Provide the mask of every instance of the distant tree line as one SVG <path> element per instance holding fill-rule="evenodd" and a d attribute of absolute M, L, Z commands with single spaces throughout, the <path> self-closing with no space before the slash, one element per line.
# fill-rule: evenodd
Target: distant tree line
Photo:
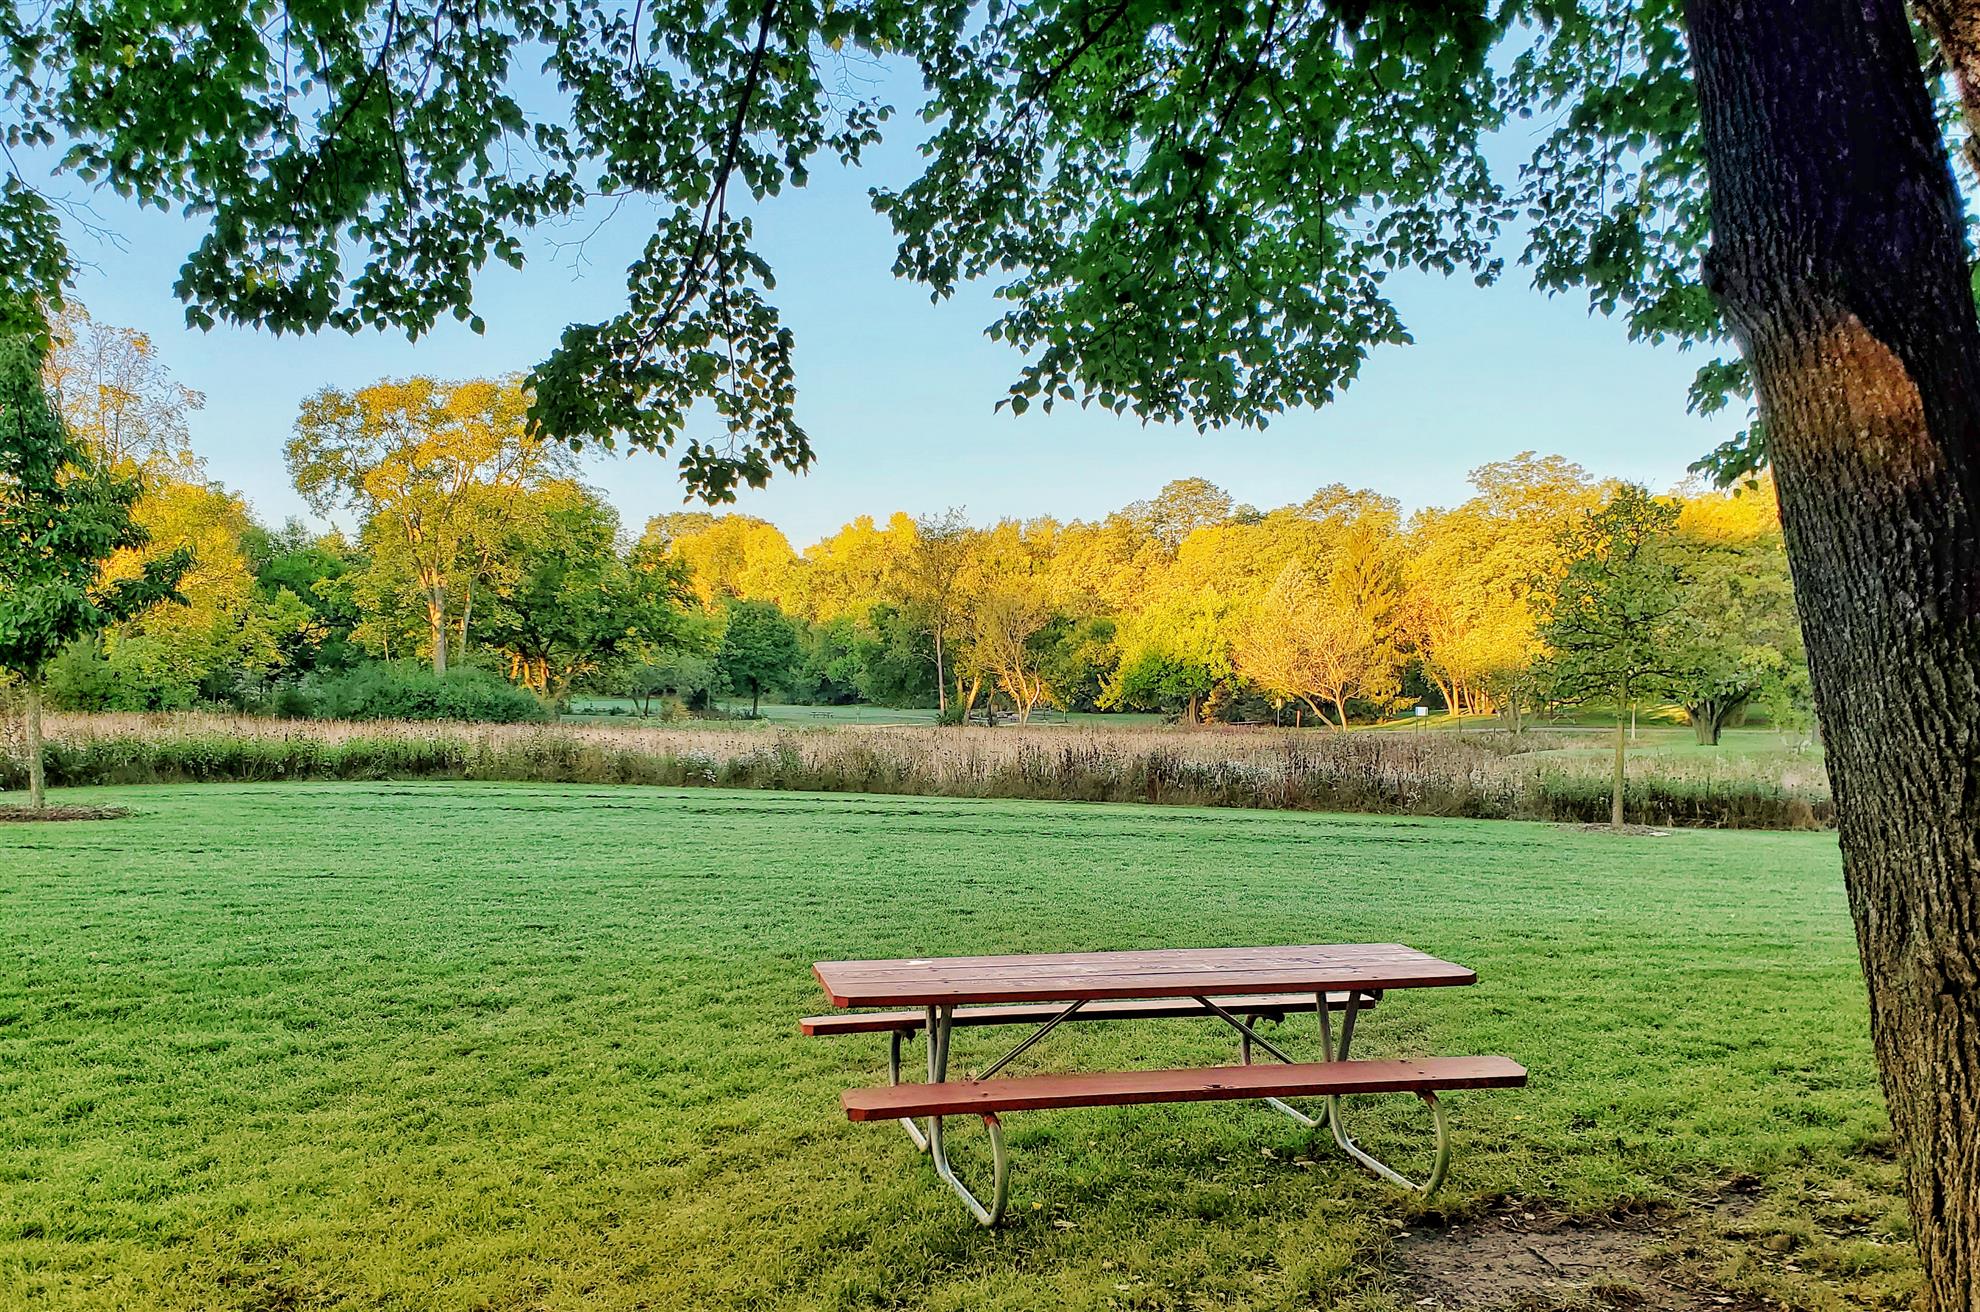
<path fill-rule="evenodd" d="M 69 311 L 59 323 L 45 378 L 77 442 L 136 484 L 136 538 L 107 559 L 105 578 L 133 578 L 171 552 L 186 560 L 175 599 L 76 638 L 47 663 L 48 700 L 62 708 L 158 710 L 213 703 L 293 715 L 476 705 L 495 718 L 519 718 L 529 703 L 489 694 L 491 676 L 553 707 L 580 693 L 624 698 L 639 713 L 708 709 L 718 698 L 937 707 L 948 718 L 1029 718 L 1041 709 L 1158 711 L 1186 723 L 1239 720 L 1343 726 L 1420 703 L 1454 714 L 1498 713 L 1515 729 L 1539 709 L 1578 701 L 1679 703 L 1705 743 L 1757 703 L 1779 719 L 1800 716 L 1807 682 L 1771 488 L 1652 497 L 1555 457 L 1519 456 L 1472 471 L 1472 498 L 1405 517 L 1392 498 L 1335 484 L 1271 511 L 1240 504 L 1205 479 L 1184 479 L 1096 521 L 1008 520 L 978 527 L 962 513 L 858 519 L 802 551 L 757 517 L 694 511 L 655 516 L 635 535 L 578 475 L 567 449 L 532 437 L 520 379 L 388 380 L 350 392 L 327 388 L 304 401 L 286 451 L 293 481 L 314 510 L 347 517 L 352 533 L 258 524 L 241 497 L 208 480 L 186 437 L 186 413 L 202 400 L 173 382 L 143 337 Z M 1670 603 L 1643 634 L 1576 630 L 1590 615 L 1589 562 L 1608 558 L 1617 515 L 1645 521 Z M 1622 649 L 1652 652 L 1620 676 L 1608 668 Z M 379 674 L 351 675 L 377 662 L 400 670 L 391 696 Z"/>

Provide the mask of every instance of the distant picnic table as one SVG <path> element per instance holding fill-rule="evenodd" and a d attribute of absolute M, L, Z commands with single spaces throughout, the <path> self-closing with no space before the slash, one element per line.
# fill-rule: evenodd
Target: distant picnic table
<path fill-rule="evenodd" d="M 1523 1086 L 1526 1069 L 1502 1055 L 1350 1061 L 1356 1019 L 1392 989 L 1470 985 L 1475 972 L 1400 944 L 1336 944 L 818 962 L 813 969 L 832 1005 L 848 1012 L 803 1019 L 805 1034 L 885 1033 L 889 1035 L 889 1084 L 845 1091 L 841 1104 L 852 1121 L 897 1120 L 983 1226 L 994 1225 L 1005 1211 L 1009 1171 L 998 1115 L 1014 1110 L 1258 1098 L 1310 1128 L 1325 1123 L 1342 1151 L 1386 1180 L 1428 1194 L 1445 1180 L 1451 1142 L 1439 1091 Z M 1238 1031 L 1241 1065 L 998 1077 L 998 1073 L 1064 1022 L 1213 1017 Z M 1363 1150 L 1346 1132 L 1339 1101 L 1345 1094 L 1414 1093 L 1430 1108 L 1435 1158 L 1423 1182 L 1412 1181 Z M 942 1122 L 946 1115 L 977 1115 L 990 1135 L 993 1179 L 987 1203 L 959 1180 L 947 1157 Z M 1032 1033 L 970 1078 L 949 1079 L 950 1040 L 955 1027 L 1034 1024 Z M 1315 1014 L 1322 1060 L 1302 1063 L 1257 1030 L 1260 1021 Z M 902 1047 L 918 1033 L 927 1036 L 927 1082 L 902 1083 Z M 1308 1116 L 1284 1098 L 1324 1096 L 1324 1117 Z M 1268 1054 L 1277 1064 L 1253 1064 L 1254 1050 Z M 912 1008 L 857 1012 L 857 1008 Z"/>

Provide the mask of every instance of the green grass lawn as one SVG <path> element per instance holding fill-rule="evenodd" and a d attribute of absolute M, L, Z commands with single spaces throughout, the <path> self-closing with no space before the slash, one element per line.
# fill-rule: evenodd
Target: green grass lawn
<path fill-rule="evenodd" d="M 1898 1305 L 1915 1286 L 1867 1041 L 1864 999 L 1831 835 L 1703 831 L 1637 838 L 1531 824 L 704 790 L 434 784 L 276 785 L 73 791 L 61 800 L 122 802 L 138 814 L 109 822 L 0 826 L 0 1307 L 439 1308 L 1411 1309 L 1416 1300 L 1393 1272 L 1397 1234 L 1487 1212 L 1652 1213 L 1685 1270 L 1748 1307 Z M 845 1086 L 885 1079 L 878 1039 L 803 1040 L 795 1019 L 824 1006 L 808 966 L 825 957 L 1353 940 L 1405 942 L 1477 968 L 1479 986 L 1390 996 L 1360 1031 L 1360 1055 L 1505 1052 L 1532 1068 L 1530 1089 L 1450 1097 L 1459 1154 L 1448 1190 L 1427 1212 L 1255 1103 L 1037 1112 L 1006 1119 L 1015 1165 L 1011 1221 L 994 1234 L 978 1231 L 895 1127 L 847 1124 L 835 1100 Z M 1219 1026 L 1176 1021 L 1065 1027 L 1023 1060 L 1024 1070 L 1229 1061 L 1235 1046 Z M 1419 1170 L 1414 1101 L 1391 1097 L 1354 1108 L 1370 1145 Z M 1013 1035 L 960 1032 L 957 1064 L 983 1060 Z M 958 1128 L 956 1156 L 966 1173 L 985 1166 L 981 1131 Z M 1714 1209 L 1731 1181 L 1754 1202 Z"/>

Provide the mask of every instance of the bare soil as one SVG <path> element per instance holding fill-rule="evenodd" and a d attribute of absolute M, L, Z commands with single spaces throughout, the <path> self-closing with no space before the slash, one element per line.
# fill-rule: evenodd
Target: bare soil
<path fill-rule="evenodd" d="M 1662 1228 L 1655 1218 L 1637 1216 L 1617 1221 L 1575 1221 L 1523 1212 L 1439 1229 L 1421 1227 L 1398 1238 L 1397 1261 L 1405 1286 L 1404 1303 L 1427 1309 L 1473 1310 L 1636 1309 L 1653 1312 L 1736 1312 L 1746 1301 L 1717 1290 L 1690 1286 L 1654 1251 L 1679 1235 L 1675 1227 Z"/>
<path fill-rule="evenodd" d="M 116 819 L 131 815 L 129 808 L 111 806 L 49 806 L 36 811 L 23 805 L 0 805 L 0 822 L 45 822 Z"/>

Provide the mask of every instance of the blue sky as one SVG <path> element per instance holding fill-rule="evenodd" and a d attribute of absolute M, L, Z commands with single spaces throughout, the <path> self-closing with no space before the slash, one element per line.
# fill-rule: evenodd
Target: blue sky
<path fill-rule="evenodd" d="M 1682 479 L 1687 464 L 1740 426 L 1738 414 L 1707 422 L 1685 412 L 1685 389 L 1699 356 L 1627 342 L 1621 322 L 1590 315 L 1578 296 L 1548 298 L 1530 289 L 1516 266 L 1494 289 L 1431 276 L 1400 277 L 1390 284 L 1417 344 L 1378 350 L 1355 385 L 1333 405 L 1282 417 L 1266 431 L 1197 432 L 1073 409 L 1015 417 L 992 408 L 1017 370 L 1017 355 L 981 334 L 996 312 L 987 288 L 969 288 L 943 305 L 889 273 L 893 247 L 886 223 L 869 209 L 866 187 L 905 180 L 916 162 L 909 141 L 893 140 L 856 173 L 822 165 L 809 188 L 769 202 L 757 216 L 759 238 L 778 275 L 777 301 L 798 338 L 799 412 L 819 455 L 813 471 L 743 493 L 736 508 L 769 519 L 804 544 L 859 514 L 921 513 L 961 504 L 979 523 L 1004 516 L 1094 517 L 1187 475 L 1206 477 L 1262 508 L 1295 501 L 1326 482 L 1373 487 L 1412 507 L 1461 501 L 1469 468 L 1528 449 L 1564 454 L 1598 472 L 1667 487 Z M 274 521 L 305 510 L 288 483 L 280 455 L 301 398 L 327 383 L 350 389 L 392 375 L 459 377 L 525 370 L 546 355 L 567 322 L 605 318 L 622 303 L 624 266 L 647 232 L 646 213 L 629 206 L 577 256 L 567 245 L 590 230 L 584 225 L 537 235 L 525 271 L 491 270 L 478 291 L 484 336 L 451 322 L 414 345 L 395 335 L 280 337 L 242 330 L 189 331 L 169 285 L 200 231 L 175 215 L 136 211 L 106 196 L 94 199 L 96 219 L 120 234 L 121 245 L 73 235 L 84 268 L 77 292 L 98 319 L 147 330 L 178 379 L 208 398 L 191 427 L 211 476 L 246 495 L 259 515 Z M 640 452 L 594 457 L 587 472 L 635 530 L 650 515 L 682 506 L 670 462 Z M 1525 155 L 1523 140 L 1510 136 L 1496 153 L 1510 163 Z M 915 103 L 914 86 L 887 88 L 897 106 Z"/>

